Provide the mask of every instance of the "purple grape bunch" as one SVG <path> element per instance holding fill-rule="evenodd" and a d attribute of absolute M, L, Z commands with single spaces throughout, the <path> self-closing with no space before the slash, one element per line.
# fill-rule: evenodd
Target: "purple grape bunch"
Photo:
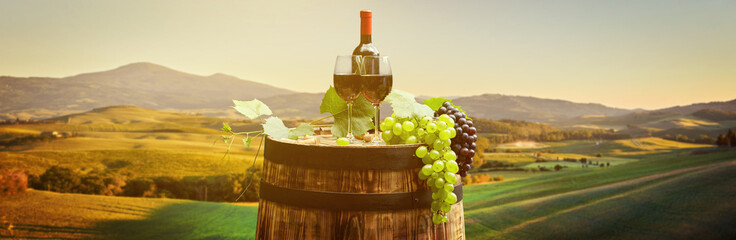
<path fill-rule="evenodd" d="M 463 177 L 467 176 L 467 172 L 472 168 L 473 159 L 476 149 L 477 131 L 473 124 L 472 120 L 468 119 L 465 113 L 461 112 L 449 102 L 444 102 L 442 106 L 435 113 L 435 117 L 446 114 L 455 121 L 454 127 L 457 133 L 455 137 L 451 139 L 452 142 L 451 149 L 456 153 L 458 157 L 457 161 L 459 166 L 458 174 Z"/>

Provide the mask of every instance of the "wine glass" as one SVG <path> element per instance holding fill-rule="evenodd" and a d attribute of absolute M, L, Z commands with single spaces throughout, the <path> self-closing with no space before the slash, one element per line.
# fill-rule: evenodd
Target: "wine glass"
<path fill-rule="evenodd" d="M 368 145 L 383 145 L 387 144 L 383 140 L 380 134 L 379 124 L 380 122 L 380 104 L 391 91 L 392 87 L 392 72 L 388 56 L 362 56 L 362 62 L 364 65 L 364 72 L 360 75 L 361 90 L 364 95 L 373 105 L 375 111 L 374 120 L 374 138 Z"/>
<path fill-rule="evenodd" d="M 335 65 L 333 83 L 338 96 L 347 102 L 348 120 L 348 127 L 347 138 L 351 143 L 354 142 L 355 138 L 352 133 L 352 112 L 353 102 L 358 98 L 361 91 L 361 83 L 360 85 L 361 78 L 358 70 L 354 68 L 354 63 L 361 61 L 357 59 L 362 56 L 350 55 L 340 55 L 342 56 L 337 56 Z"/>

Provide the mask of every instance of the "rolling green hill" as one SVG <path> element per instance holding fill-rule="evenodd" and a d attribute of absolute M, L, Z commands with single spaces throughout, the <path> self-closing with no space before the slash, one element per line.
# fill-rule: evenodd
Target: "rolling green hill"
<path fill-rule="evenodd" d="M 654 111 L 661 112 L 669 112 L 683 114 L 689 114 L 698 111 L 706 109 L 712 109 L 721 111 L 725 111 L 736 112 L 736 99 L 728 101 L 716 101 L 705 103 L 695 103 L 690 105 L 684 106 L 677 106 L 656 110 Z"/>
<path fill-rule="evenodd" d="M 607 115 L 612 116 L 626 114 L 631 112 L 631 110 L 609 107 L 601 104 L 589 103 L 576 103 L 564 100 L 550 99 L 544 99 L 532 97 L 520 96 L 513 96 L 497 94 L 483 94 L 483 95 L 463 97 L 456 98 L 453 103 L 460 105 L 474 117 L 499 120 L 506 119 L 522 120 L 536 122 L 554 122 L 584 115 Z"/>
<path fill-rule="evenodd" d="M 591 172 L 585 171 L 551 174 L 514 181 L 465 187 L 467 236 L 472 239 L 620 239 L 624 238 L 669 239 L 698 236 L 704 236 L 708 239 L 718 239 L 736 233 L 733 222 L 728 220 L 736 211 L 736 206 L 727 202 L 736 200 L 736 192 L 728 185 L 736 183 L 730 176 L 736 172 L 735 154 L 731 152 L 704 157 L 685 156 L 676 159 L 666 158 L 632 163 L 609 169 L 601 169 Z"/>
<path fill-rule="evenodd" d="M 710 109 L 702 109 L 698 111 L 684 114 L 676 112 L 655 111 L 649 112 L 639 112 L 618 116 L 592 116 L 580 117 L 553 124 L 559 127 L 574 128 L 616 129 L 620 133 L 629 135 L 633 137 L 651 136 L 662 137 L 668 136 L 671 138 L 679 134 L 687 137 L 690 139 L 700 139 L 704 135 L 714 138 L 719 134 L 723 134 L 730 128 L 736 128 L 736 112 L 732 112 Z"/>
<path fill-rule="evenodd" d="M 60 117 L 56 119 L 60 124 L 0 125 L 0 136 L 6 137 L 36 135 L 42 131 L 66 131 L 75 133 L 74 137 L 37 142 L 30 144 L 0 148 L 0 168 L 19 168 L 38 175 L 49 167 L 55 165 L 86 171 L 106 172 L 144 177 L 161 176 L 207 176 L 228 174 L 232 172 L 241 173 L 251 164 L 255 155 L 255 148 L 246 148 L 242 143 L 233 145 L 230 159 L 222 160 L 226 147 L 221 141 L 213 146 L 213 142 L 219 135 L 222 122 L 230 122 L 234 129 L 241 131 L 254 129 L 259 127 L 257 123 L 244 122 L 179 113 L 161 111 L 128 106 L 117 106 L 97 109 L 89 112 Z"/>
<path fill-rule="evenodd" d="M 250 239 L 255 235 L 257 208 L 251 204 L 241 206 L 230 204 L 167 199 L 157 199 L 101 196 L 74 194 L 64 194 L 42 191 L 29 190 L 27 193 L 0 198 L 0 217 L 4 217 L 13 227 L 11 232 L 6 228 L 0 228 L 0 238 L 37 239 L 203 239 Z"/>

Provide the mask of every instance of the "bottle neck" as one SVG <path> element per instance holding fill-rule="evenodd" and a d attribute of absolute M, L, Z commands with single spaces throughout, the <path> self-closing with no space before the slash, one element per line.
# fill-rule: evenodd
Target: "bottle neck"
<path fill-rule="evenodd" d="M 361 34 L 361 38 L 360 42 L 361 44 L 365 44 L 372 43 L 372 35 L 370 34 L 367 35 Z"/>
<path fill-rule="evenodd" d="M 372 14 L 373 13 L 368 10 L 363 10 L 360 15 L 361 21 L 361 26 L 360 30 L 361 38 L 361 43 L 371 43 L 372 29 Z"/>

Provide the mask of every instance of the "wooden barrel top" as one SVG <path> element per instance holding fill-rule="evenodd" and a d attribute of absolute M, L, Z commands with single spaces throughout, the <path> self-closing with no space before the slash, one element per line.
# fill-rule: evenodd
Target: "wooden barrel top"
<path fill-rule="evenodd" d="M 328 143 L 333 142 L 328 138 L 323 138 L 318 145 L 300 144 L 297 142 L 287 142 L 274 140 L 269 137 L 265 141 L 264 157 L 269 161 L 276 163 L 309 168 L 324 169 L 363 170 L 400 170 L 418 168 L 423 166 L 422 160 L 414 156 L 415 149 L 422 144 L 402 145 L 368 146 L 360 145 L 337 146 Z"/>

